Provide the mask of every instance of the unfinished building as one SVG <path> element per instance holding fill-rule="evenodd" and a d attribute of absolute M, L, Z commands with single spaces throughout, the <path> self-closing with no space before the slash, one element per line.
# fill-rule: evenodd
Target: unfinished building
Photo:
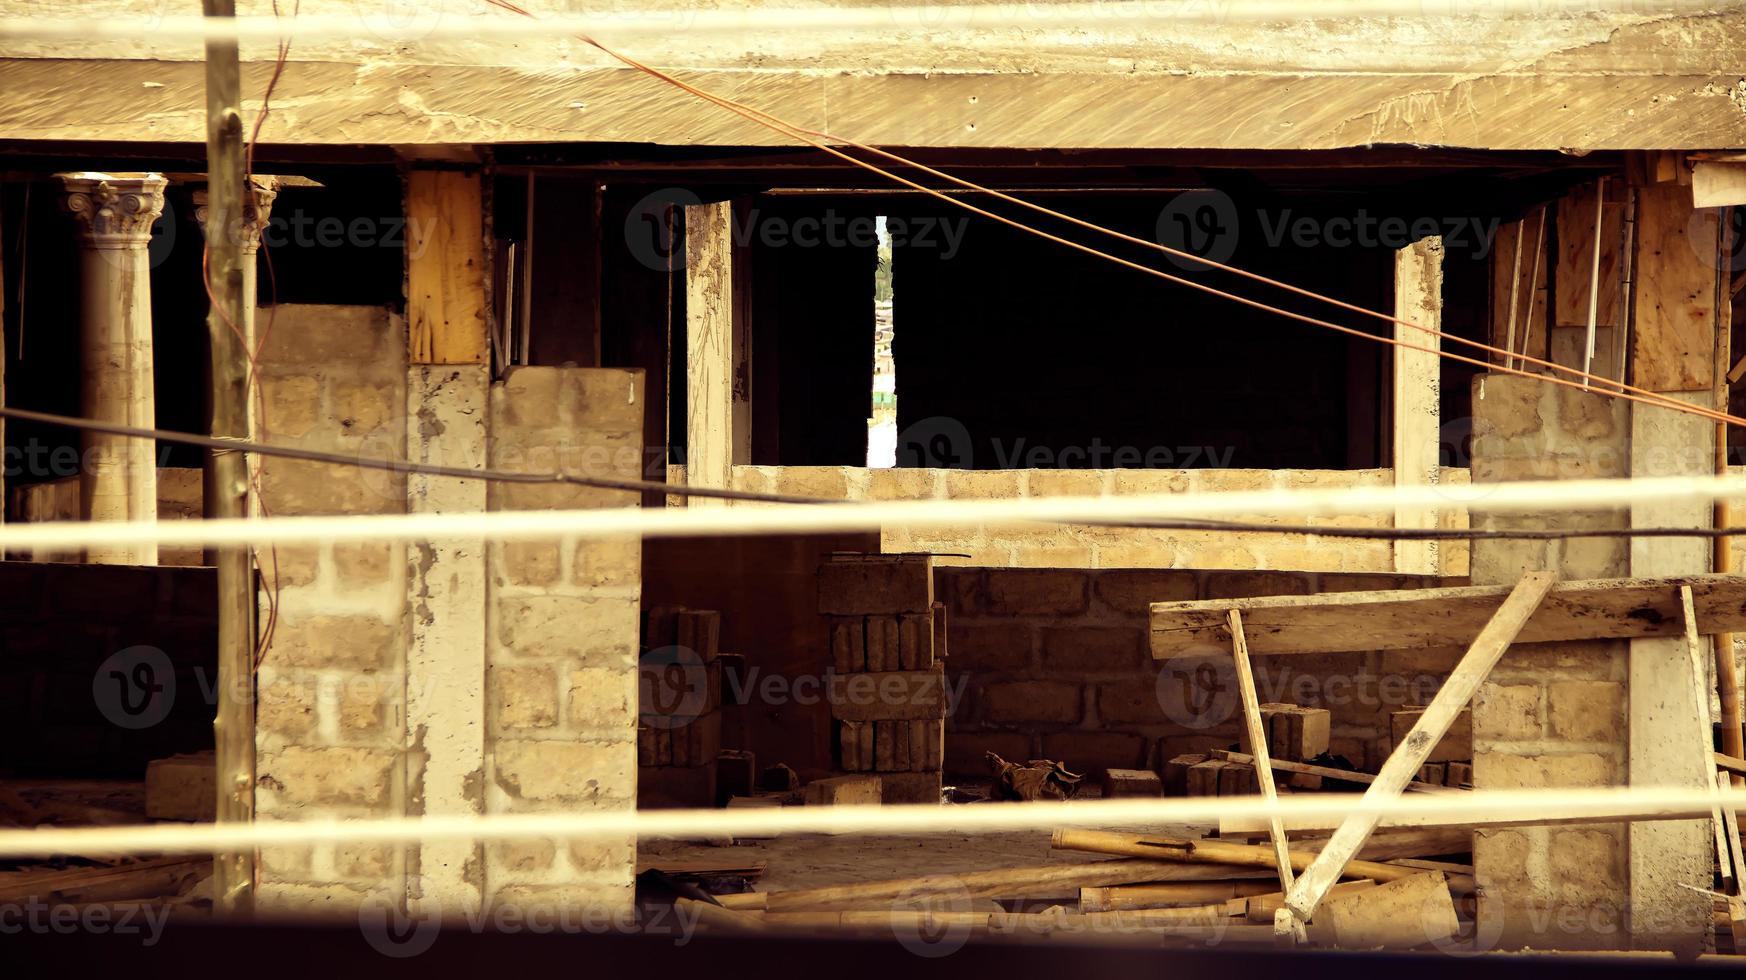
<path fill-rule="evenodd" d="M 303 35 L 287 12 L 288 51 L 245 39 L 241 78 L 251 169 L 241 218 L 252 433 L 258 441 L 350 457 L 737 492 L 742 499 L 566 482 L 466 479 L 254 454 L 248 514 L 267 517 L 761 506 L 778 497 L 864 502 L 1475 485 L 1508 481 L 1738 474 L 1734 299 L 1743 280 L 1737 206 L 1746 202 L 1746 14 L 1736 7 L 1570 11 L 1129 23 L 1124 5 L 1030 4 L 1034 22 L 978 21 L 977 4 L 891 7 L 886 28 L 813 26 L 772 34 L 702 29 L 691 3 L 648 3 L 602 41 L 789 124 L 788 132 L 709 102 L 570 36 L 466 37 L 453 28 L 516 16 L 491 4 L 438 3 L 398 19 L 311 0 L 298 17 L 356 17 L 356 33 Z M 1469 512 L 1456 503 L 1334 517 L 1242 516 L 1243 529 L 1049 521 L 717 537 L 322 543 L 256 548 L 257 670 L 240 692 L 219 684 L 213 553 L 150 545 L 12 551 L 0 568 L 0 803 L 14 824 L 210 818 L 215 797 L 266 820 L 627 811 L 637 807 L 939 802 L 943 786 L 1040 795 L 1274 793 L 1370 785 L 1443 690 L 1492 610 L 1531 571 L 1565 581 L 1655 579 L 1599 628 L 1522 633 L 1413 770 L 1416 790 L 1715 786 L 1715 749 L 1740 750 L 1732 629 L 1742 606 L 1727 539 L 1602 533 L 1733 527 L 1709 501 L 1578 511 Z M 204 227 L 208 137 L 202 45 L 186 35 L 0 36 L 0 257 L 7 407 L 209 435 Z M 1427 943 L 1470 949 L 1732 949 L 1711 892 L 1737 897 L 1736 855 L 1705 820 L 1481 825 L 1356 855 L 1425 874 L 1460 916 Z M 716 854 L 621 838 L 262 847 L 218 901 L 297 915 L 380 902 L 446 917 L 497 906 L 630 909 L 641 869 L 767 876 L 740 914 L 848 914 L 860 907 L 803 891 L 938 871 L 949 844 L 853 872 L 759 841 Z M 200 448 L 7 419 L 5 522 L 187 520 L 214 515 Z M 1273 646 L 1251 634 L 1257 676 L 1239 685 L 1225 611 L 1342 607 L 1344 594 L 1491 587 L 1484 617 L 1439 633 L 1355 614 L 1337 636 Z M 1122 234 L 1116 241 L 864 151 L 849 152 L 937 195 L 833 154 L 843 137 Z M 1081 877 L 971 889 L 972 900 L 1076 897 L 1093 914 L 1105 888 L 1160 880 Z M 158 3 L 0 4 L 0 19 L 163 17 Z M 212 716 L 228 700 L 247 704 L 253 759 L 214 771 Z M 851 679 L 884 673 L 903 687 L 903 708 L 853 705 Z M 140 795 L 148 765 L 199 787 L 181 806 Z M 1339 309 L 1146 245 L 1153 242 L 1346 303 Z M 1206 848 L 1255 846 L 1273 863 L 1265 823 L 1227 826 Z M 1030 233 L 1015 221 L 1170 274 L 1168 282 Z M 1271 934 L 1276 900 L 1239 904 L 1236 920 Z M 1217 900 L 1266 897 L 1282 884 L 1247 874 Z M 1366 912 L 1341 945 L 1401 945 L 1366 931 Z M 141 663 L 174 694 L 130 689 Z M 1312 851 L 1331 826 L 1294 830 Z M 1697 602 L 1682 626 L 1678 584 Z"/>

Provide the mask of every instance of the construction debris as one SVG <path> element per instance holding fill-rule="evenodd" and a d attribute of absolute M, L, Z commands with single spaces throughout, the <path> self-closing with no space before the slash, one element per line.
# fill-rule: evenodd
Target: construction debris
<path fill-rule="evenodd" d="M 1047 799 L 1062 800 L 1073 798 L 1084 775 L 1069 771 L 1062 763 L 1051 760 L 1031 760 L 1023 764 L 1009 762 L 992 752 L 987 752 L 986 759 L 994 778 L 995 797 L 1003 800 L 1030 801 Z"/>

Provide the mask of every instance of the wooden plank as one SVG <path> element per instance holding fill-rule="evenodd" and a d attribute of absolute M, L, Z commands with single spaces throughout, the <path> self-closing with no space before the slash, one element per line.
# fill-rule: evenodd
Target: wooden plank
<path fill-rule="evenodd" d="M 1368 650 L 1402 650 L 1470 644 L 1511 589 L 1501 586 L 1460 587 L 1153 603 L 1150 618 L 1150 646 L 1157 659 L 1227 647 L 1230 641 L 1225 612 L 1232 607 L 1242 611 L 1247 645 L 1252 656 Z M 1701 633 L 1746 629 L 1746 575 L 1695 574 L 1682 576 L 1588 580 L 1558 583 L 1522 630 L 1516 642 L 1531 643 L 1570 640 L 1682 635 L 1679 586 L 1690 585 Z"/>
<path fill-rule="evenodd" d="M 406 177 L 408 357 L 415 364 L 484 364 L 489 361 L 488 312 L 481 175 L 475 171 L 413 169 Z"/>
<path fill-rule="evenodd" d="M 1573 189 L 1558 201 L 1556 217 L 1558 255 L 1554 280 L 1558 285 L 1554 299 L 1554 325 L 1560 327 L 1588 327 L 1591 293 L 1590 284 L 1594 275 L 1596 233 L 1597 183 L 1589 183 Z M 1602 327 L 1616 327 L 1621 323 L 1618 284 L 1621 271 L 1620 258 L 1625 207 L 1622 201 L 1609 199 L 1601 204 L 1599 267 L 1600 290 L 1593 296 L 1596 325 Z M 1610 182 L 1616 195 L 1618 182 Z"/>
<path fill-rule="evenodd" d="M 1719 240 L 1716 212 L 1693 210 L 1690 187 L 1669 183 L 1638 189 L 1636 279 L 1639 283 L 1631 331 L 1633 384 L 1655 391 L 1708 391 L 1713 389 L 1717 284 L 1714 251 Z"/>
<path fill-rule="evenodd" d="M 1694 694 L 1695 713 L 1693 721 L 1701 734 L 1701 744 L 1711 744 L 1713 737 L 1713 725 L 1709 711 L 1709 687 L 1707 680 L 1706 658 L 1700 641 L 1689 586 L 1680 588 L 1682 602 L 1686 647 L 1690 663 L 1690 681 Z M 1714 796 L 1716 800 L 1712 810 L 1712 834 L 1716 847 L 1717 865 L 1724 887 L 1732 883 L 1734 877 L 1725 819 L 1722 812 L 1721 799 L 1719 789 Z M 1714 776 L 1721 775 L 1706 767 L 1706 783 L 1714 788 L 1717 784 Z"/>
<path fill-rule="evenodd" d="M 1557 581 L 1556 572 L 1530 572 L 1524 575 L 1456 666 L 1406 739 L 1392 752 L 1363 798 L 1368 802 L 1391 798 L 1401 793 L 1480 685 Z M 1379 823 L 1378 814 L 1361 812 L 1349 815 L 1291 891 L 1286 906 L 1298 922 L 1308 922 L 1330 887 L 1340 878 L 1348 861 L 1355 855 Z"/>
<path fill-rule="evenodd" d="M 1241 613 L 1232 609 L 1227 616 L 1232 639 L 1232 649 L 1244 717 L 1244 731 L 1250 752 L 1255 756 L 1254 767 L 1263 798 L 1271 804 L 1278 799 L 1269 755 L 1268 734 L 1262 720 L 1255 682 L 1243 635 Z M 1289 892 L 1294 879 L 1285 831 L 1279 817 L 1276 813 L 1269 820 L 1270 841 L 1274 851 L 1281 889 Z"/>
<path fill-rule="evenodd" d="M 1439 337 L 1396 322 L 1394 354 L 1393 419 L 1393 470 L 1396 487 L 1413 487 L 1437 484 L 1440 472 L 1440 430 Z M 1440 330 L 1442 309 L 1443 245 L 1440 237 L 1427 237 L 1395 253 L 1395 317 L 1419 326 Z M 1398 540 L 1393 543 L 1395 572 L 1433 575 L 1439 573 L 1439 542 L 1432 540 Z M 1433 529 L 1438 525 L 1438 512 L 1434 507 L 1396 506 L 1394 517 L 1395 528 Z"/>
<path fill-rule="evenodd" d="M 1736 894 L 1727 897 L 1730 927 L 1736 950 L 1746 949 L 1746 904 L 1739 895 L 1739 890 L 1746 881 L 1746 864 L 1741 851 L 1742 844 L 1737 814 L 1733 808 L 1723 804 L 1722 809 L 1729 854 L 1735 880 Z M 1729 773 L 1721 772 L 1716 774 L 1715 782 L 1719 791 L 1726 791 L 1733 787 Z"/>
<path fill-rule="evenodd" d="M 1325 779 L 1336 779 L 1356 783 L 1369 784 L 1375 781 L 1376 775 L 1363 772 L 1350 771 L 1275 758 L 1270 760 L 1273 770 L 1321 777 Z M 1212 754 L 1223 761 L 1253 765 L 1254 757 L 1249 754 L 1216 749 Z M 1428 792 L 1446 791 L 1450 788 L 1415 781 L 1408 784 L 1407 789 Z"/>
<path fill-rule="evenodd" d="M 730 488 L 735 443 L 733 406 L 735 338 L 733 290 L 731 202 L 685 207 L 686 253 L 687 367 L 686 480 L 691 486 Z M 686 506 L 720 506 L 726 501 L 691 497 Z"/>

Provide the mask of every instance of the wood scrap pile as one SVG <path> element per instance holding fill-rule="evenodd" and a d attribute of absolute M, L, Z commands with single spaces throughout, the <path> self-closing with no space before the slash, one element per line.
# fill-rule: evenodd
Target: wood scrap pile
<path fill-rule="evenodd" d="M 1283 902 L 1270 847 L 1212 839 L 1184 839 L 1062 829 L 1051 838 L 1054 849 L 1113 858 L 768 892 L 746 891 L 713 896 L 718 906 L 702 917 L 706 927 L 728 930 L 828 930 L 890 935 L 894 931 L 955 929 L 963 934 L 1078 937 L 1136 935 L 1191 940 L 1272 943 L 1274 915 Z M 1311 940 L 1348 948 L 1408 948 L 1454 940 L 1473 918 L 1474 877 L 1467 864 L 1432 861 L 1426 857 L 1458 857 L 1470 847 L 1470 833 L 1459 829 L 1385 831 L 1374 836 L 1346 866 L 1342 882 L 1331 889 Z M 1306 868 L 1326 840 L 1294 842 L 1292 861 Z"/>

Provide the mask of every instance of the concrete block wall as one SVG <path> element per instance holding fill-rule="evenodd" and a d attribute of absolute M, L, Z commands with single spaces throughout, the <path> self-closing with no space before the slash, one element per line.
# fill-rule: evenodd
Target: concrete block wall
<path fill-rule="evenodd" d="M 492 543 L 488 548 L 486 811 L 493 813 L 635 809 L 637 666 L 642 549 L 636 539 Z M 493 468 L 637 479 L 642 471 L 644 392 L 641 371 L 522 366 L 492 386 L 490 401 L 490 458 Z M 493 904 L 619 910 L 630 905 L 635 841 L 629 839 L 506 842 L 486 848 L 486 878 Z M 568 509 L 636 506 L 640 494 L 559 484 L 500 484 L 488 488 L 490 510 Z"/>
<path fill-rule="evenodd" d="M 259 812 L 273 819 L 557 811 L 635 807 L 636 643 L 641 572 L 640 542 L 621 540 L 488 544 L 434 541 L 417 546 L 327 544 L 263 555 L 269 581 L 278 582 L 279 624 L 258 678 Z M 640 371 L 521 367 L 490 384 L 482 366 L 407 365 L 404 324 L 383 309 L 284 305 L 263 361 L 264 424 L 271 439 L 324 449 L 534 472 L 635 478 L 640 474 L 644 402 Z M 479 903 L 531 913 L 629 908 L 635 842 L 516 841 L 484 847 L 333 845 L 269 849 L 262 854 L 260 907 L 266 912 L 351 912 L 367 899 L 415 905 L 425 914 L 460 915 Z M 639 495 L 559 484 L 492 484 L 432 480 L 298 462 L 270 461 L 263 482 L 263 505 L 272 514 L 342 514 L 635 506 Z"/>
<path fill-rule="evenodd" d="M 1421 587 L 1451 583 L 1437 578 L 1375 574 L 1170 570 L 945 568 L 936 570 L 936 593 L 948 608 L 949 690 L 961 693 L 948 719 L 945 765 L 950 776 L 986 778 L 985 751 L 1011 759 L 1052 758 L 1080 771 L 1104 768 L 1155 768 L 1176 754 L 1229 746 L 1238 740 L 1241 715 L 1228 654 L 1154 661 L 1147 647 L 1147 609 L 1150 602 Z M 1460 653 L 1458 649 L 1258 658 L 1255 666 L 1261 698 L 1330 709 L 1334 726 L 1331 749 L 1364 767 L 1378 766 L 1390 749 L 1389 713 L 1433 695 Z"/>
<path fill-rule="evenodd" d="M 1628 644 L 1622 640 L 1514 645 L 1478 690 L 1473 706 L 1475 787 L 1480 790 L 1624 785 L 1628 779 Z M 1628 834 L 1624 825 L 1505 829 L 1476 833 L 1474 857 L 1479 884 L 1481 933 L 1505 946 L 1621 948 L 1628 945 Z M 1623 477 L 1629 467 L 1627 404 L 1618 400 L 1521 378 L 1486 374 L 1475 381 L 1474 481 Z M 1513 584 L 1525 570 L 1556 569 L 1567 579 L 1617 577 L 1629 574 L 1629 543 L 1620 537 L 1554 541 L 1475 541 L 1471 573 L 1475 584 Z M 1596 513 L 1488 513 L 1475 516 L 1475 526 L 1488 529 L 1621 528 L 1629 525 L 1628 511 Z"/>
<path fill-rule="evenodd" d="M 262 549 L 263 580 L 278 591 L 278 620 L 257 678 L 258 813 L 269 820 L 391 816 L 405 813 L 404 741 L 406 577 L 403 547 L 386 543 L 332 544 Z M 281 305 L 261 358 L 262 435 L 273 441 L 323 450 L 398 457 L 404 455 L 404 323 L 381 307 Z M 265 849 L 261 856 L 259 906 L 267 912 L 310 912 L 349 907 L 386 889 L 397 895 L 403 856 L 389 845 L 325 845 Z M 261 502 L 272 515 L 401 513 L 406 509 L 404 477 L 391 473 L 280 459 L 262 463 Z"/>
<path fill-rule="evenodd" d="M 960 528 L 885 528 L 880 548 L 887 552 L 922 551 L 968 555 L 964 558 L 942 557 L 940 563 L 987 567 L 1241 569 L 1348 572 L 1393 572 L 1393 544 L 1383 539 L 1325 538 L 1303 535 L 1240 536 L 1216 533 L 1082 526 L 996 528 L 977 525 Z M 914 468 L 872 469 L 845 467 L 737 466 L 732 470 L 735 489 L 851 500 L 984 499 L 1053 496 L 1106 496 L 1285 489 L 1391 486 L 1393 470 L 1123 469 L 1097 470 L 961 470 Z M 1288 523 L 1332 527 L 1385 528 L 1392 525 L 1391 514 L 1290 520 L 1259 513 L 1238 520 L 1275 524 Z M 1466 575 L 1467 550 L 1463 542 L 1444 542 L 1442 574 Z M 1466 469 L 1444 469 L 1442 481 L 1457 485 L 1467 481 Z M 1449 527 L 1466 527 L 1465 512 L 1457 510 L 1448 514 Z M 682 469 L 668 477 L 682 481 Z"/>

